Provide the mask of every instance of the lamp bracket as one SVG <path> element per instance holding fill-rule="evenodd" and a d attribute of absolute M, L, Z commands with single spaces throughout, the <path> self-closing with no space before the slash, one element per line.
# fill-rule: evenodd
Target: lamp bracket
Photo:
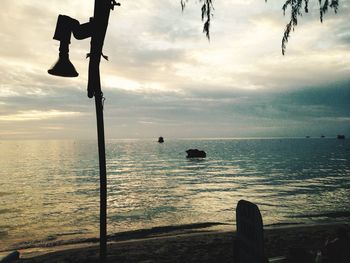
<path fill-rule="evenodd" d="M 115 0 L 111 0 L 111 10 L 114 10 L 114 6 L 120 6 L 121 4 L 116 2 Z"/>

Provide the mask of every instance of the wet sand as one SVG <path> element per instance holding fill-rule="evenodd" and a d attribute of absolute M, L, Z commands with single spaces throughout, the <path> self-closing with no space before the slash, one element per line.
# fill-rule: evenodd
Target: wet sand
<path fill-rule="evenodd" d="M 203 229 L 194 232 L 165 234 L 161 233 L 154 236 L 150 235 L 147 238 L 137 237 L 127 240 L 110 242 L 108 245 L 108 262 L 166 262 L 170 263 L 175 262 L 233 262 L 233 258 L 235 231 L 227 231 L 207 230 Z M 287 256 L 290 250 L 296 248 L 301 248 L 311 251 L 316 251 L 322 247 L 328 238 L 334 238 L 338 229 L 344 227 L 349 230 L 350 224 L 335 224 L 279 226 L 265 227 L 264 231 L 265 243 L 265 253 L 268 257 Z M 46 262 L 67 263 L 98 262 L 98 258 L 99 252 L 97 244 L 86 243 L 82 245 L 77 244 L 45 248 L 26 249 L 20 250 L 21 255 L 21 259 L 15 262 L 22 262 L 33 263 Z"/>

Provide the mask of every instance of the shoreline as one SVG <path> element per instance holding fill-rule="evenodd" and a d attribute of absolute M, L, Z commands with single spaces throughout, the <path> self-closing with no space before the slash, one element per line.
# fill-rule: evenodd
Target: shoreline
<path fill-rule="evenodd" d="M 217 230 L 211 229 L 211 226 L 193 229 L 188 228 L 186 231 L 179 229 L 171 232 L 163 231 L 153 232 L 148 229 L 149 235 L 137 235 L 111 240 L 108 243 L 108 259 L 112 262 L 197 262 L 232 262 L 233 258 L 233 246 L 235 235 L 235 226 L 231 225 L 225 230 Z M 265 253 L 268 257 L 285 256 L 292 249 L 298 247 L 314 252 L 322 248 L 328 238 L 334 238 L 337 232 L 340 227 L 345 227 L 349 233 L 350 224 L 346 223 L 329 223 L 325 224 L 269 226 L 264 227 Z M 55 262 L 59 263 L 70 262 L 97 262 L 99 249 L 97 242 L 85 242 L 83 243 L 67 244 L 48 247 L 40 247 L 19 249 L 22 258 L 16 262 L 26 262 L 30 263 L 39 262 Z"/>
<path fill-rule="evenodd" d="M 235 231 L 236 225 L 235 223 L 223 222 L 201 222 L 195 223 L 174 225 L 156 226 L 155 227 L 130 230 L 112 233 L 107 235 L 107 241 L 110 242 L 124 241 L 133 239 L 137 239 L 167 235 L 168 236 L 183 234 L 210 232 L 214 231 L 219 232 L 226 232 Z M 16 242 L 11 245 L 0 247 L 0 254 L 8 251 L 41 248 L 47 248 L 65 246 L 77 246 L 87 244 L 95 244 L 99 242 L 99 238 L 95 235 L 89 234 L 77 236 L 75 233 L 57 233 L 42 239 L 36 239 Z M 287 222 L 264 224 L 264 230 L 279 228 L 282 227 L 282 228 L 310 226 L 337 225 L 347 224 L 348 220 L 338 220 L 335 218 L 333 220 L 310 222 Z M 62 237 L 70 236 L 67 238 L 62 238 Z M 350 214 L 346 211 L 346 215 Z M 298 216 L 302 218 L 303 216 Z"/>
<path fill-rule="evenodd" d="M 118 232 L 107 235 L 107 241 L 110 242 L 126 241 L 136 239 L 141 239 L 153 237 L 170 236 L 182 234 L 200 233 L 204 231 L 225 231 L 225 229 L 231 229 L 235 228 L 235 224 L 215 222 L 203 222 L 199 223 L 195 223 L 163 226 L 154 226 L 156 227 L 124 231 Z M 100 241 L 98 237 L 90 235 L 75 238 L 65 239 L 56 239 L 57 236 L 66 236 L 58 233 L 55 237 L 51 236 L 47 238 L 39 240 L 22 241 L 9 246 L 4 249 L 0 249 L 0 253 L 15 250 L 22 250 L 40 248 L 47 248 L 65 246 L 71 246 L 87 244 L 96 244 Z"/>

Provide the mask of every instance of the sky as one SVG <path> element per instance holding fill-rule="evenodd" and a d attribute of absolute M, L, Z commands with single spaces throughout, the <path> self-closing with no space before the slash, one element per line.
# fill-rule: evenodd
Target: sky
<path fill-rule="evenodd" d="M 183 13 L 179 0 L 121 1 L 121 6 L 111 12 L 103 53 L 109 57 L 109 61 L 101 60 L 101 83 L 105 98 L 104 107 L 106 139 L 143 138 L 196 138 L 289 137 L 321 136 L 334 137 L 338 134 L 350 135 L 350 28 L 349 24 L 350 0 L 341 0 L 338 13 L 328 12 L 322 24 L 319 19 L 318 0 L 310 1 L 310 12 L 300 17 L 296 29 L 291 35 L 285 57 L 281 53 L 281 39 L 290 15 L 283 16 L 282 7 L 284 1 L 247 0 L 243 1 L 223 0 L 214 1 L 215 10 L 211 26 L 211 38 L 209 42 L 203 34 L 199 1 L 189 1 Z M 88 59 L 84 58 L 91 48 L 89 39 L 77 40 L 72 37 L 70 48 L 70 59 L 79 73 L 78 78 L 61 78 L 50 75 L 46 72 L 57 61 L 59 42 L 52 39 L 58 14 L 65 14 L 85 23 L 93 13 L 94 1 L 62 0 L 41 1 L 37 0 L 23 1 L 1 0 L 0 27 L 0 140 L 43 139 L 96 139 L 96 122 L 94 101 L 86 96 Z"/>

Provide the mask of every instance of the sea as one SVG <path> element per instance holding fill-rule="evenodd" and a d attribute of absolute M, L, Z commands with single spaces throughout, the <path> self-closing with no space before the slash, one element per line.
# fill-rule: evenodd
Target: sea
<path fill-rule="evenodd" d="M 161 144 L 155 139 L 132 140 L 107 140 L 106 145 L 107 175 L 108 181 L 108 207 L 107 226 L 109 235 L 155 228 L 174 226 L 179 228 L 203 223 L 216 224 L 235 229 L 235 209 L 238 201 L 244 199 L 257 204 L 262 214 L 264 225 L 313 224 L 343 221 L 350 222 L 350 140 L 331 138 L 276 138 L 232 139 L 167 139 Z M 48 244 L 63 241 L 68 242 L 99 236 L 99 172 L 97 142 L 93 140 L 45 140 L 29 141 L 0 141 L 0 251 Z M 187 159 L 185 151 L 189 149 L 205 150 L 207 158 L 197 159 Z"/>

